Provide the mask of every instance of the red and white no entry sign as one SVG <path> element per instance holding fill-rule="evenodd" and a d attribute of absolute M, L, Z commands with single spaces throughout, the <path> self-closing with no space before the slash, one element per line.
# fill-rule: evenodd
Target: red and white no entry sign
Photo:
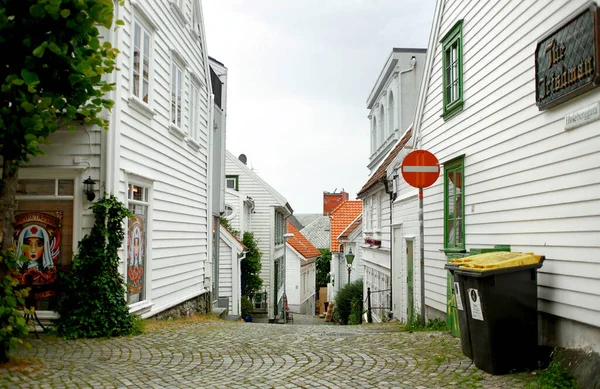
<path fill-rule="evenodd" d="M 414 187 L 422 189 L 433 185 L 439 176 L 440 172 L 439 162 L 435 155 L 428 151 L 424 150 L 414 150 L 405 157 L 401 166 L 402 176 L 408 184 Z"/>

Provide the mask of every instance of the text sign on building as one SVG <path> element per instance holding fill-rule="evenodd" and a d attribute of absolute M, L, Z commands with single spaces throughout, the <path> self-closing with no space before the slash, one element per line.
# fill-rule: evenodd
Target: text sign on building
<path fill-rule="evenodd" d="M 570 130 L 600 119 L 600 101 L 593 104 L 575 112 L 567 114 L 565 117 L 565 130 Z"/>
<path fill-rule="evenodd" d="M 599 85 L 600 79 L 599 56 L 600 58 L 599 15 L 598 8 L 595 4 L 591 4 L 583 10 L 567 20 L 537 42 L 535 57 L 536 87 L 536 104 L 540 110 L 545 110 L 586 92 Z"/>

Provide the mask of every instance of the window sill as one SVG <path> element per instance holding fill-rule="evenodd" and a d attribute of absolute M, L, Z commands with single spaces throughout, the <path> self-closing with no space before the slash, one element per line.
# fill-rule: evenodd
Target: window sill
<path fill-rule="evenodd" d="M 201 145 L 197 141 L 190 137 L 186 137 L 185 139 L 188 144 L 194 149 L 197 151 L 199 151 L 201 147 Z"/>
<path fill-rule="evenodd" d="M 467 252 L 466 249 L 462 248 L 446 248 L 438 250 L 445 253 L 447 254 L 450 253 L 465 253 Z"/>
<path fill-rule="evenodd" d="M 133 96 L 131 97 L 130 97 L 128 101 L 128 105 L 133 109 L 140 113 L 144 116 L 149 119 L 151 119 L 156 115 L 156 111 L 146 103 L 140 100 L 139 98 Z"/>
<path fill-rule="evenodd" d="M 182 140 L 186 138 L 186 135 L 184 131 L 183 131 L 178 127 L 171 123 L 169 125 L 169 133 L 176 136 L 177 137 Z"/>
<path fill-rule="evenodd" d="M 147 300 L 143 300 L 145 301 L 138 302 L 133 304 L 129 306 L 129 313 L 136 313 L 147 309 L 152 307 L 154 305 L 151 301 Z"/>
<path fill-rule="evenodd" d="M 171 1 L 170 6 L 173 11 L 180 20 L 184 25 L 187 24 L 187 21 L 185 16 L 183 12 L 179 7 L 174 1 Z"/>
<path fill-rule="evenodd" d="M 463 110 L 463 101 L 461 100 L 459 101 L 454 103 L 450 106 L 448 107 L 444 107 L 444 113 L 440 116 L 445 120 L 449 120 Z"/>
<path fill-rule="evenodd" d="M 188 27 L 188 30 L 190 34 L 195 41 L 198 41 L 200 38 L 200 33 L 197 31 L 192 27 Z"/>
<path fill-rule="evenodd" d="M 375 228 L 374 233 L 377 234 L 381 235 L 382 232 L 380 228 L 376 229 Z"/>

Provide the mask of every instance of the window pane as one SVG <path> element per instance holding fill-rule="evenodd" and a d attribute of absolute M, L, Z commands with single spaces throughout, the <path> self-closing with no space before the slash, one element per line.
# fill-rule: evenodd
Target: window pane
<path fill-rule="evenodd" d="M 141 37 L 141 29 L 140 25 L 136 23 L 134 29 L 134 40 L 133 63 L 133 93 L 135 96 L 140 97 L 140 73 L 141 49 L 140 45 Z"/>
<path fill-rule="evenodd" d="M 27 179 L 23 180 L 18 180 L 17 187 L 17 195 L 50 195 L 54 196 L 56 193 L 56 180 L 52 179 Z"/>
<path fill-rule="evenodd" d="M 129 185 L 129 198 L 133 200 L 140 201 L 146 201 L 145 194 L 147 193 L 145 188 L 144 188 L 140 186 L 133 185 Z"/>
<path fill-rule="evenodd" d="M 127 280 L 128 302 L 130 304 L 145 300 L 145 285 L 146 240 L 147 206 L 130 204 L 129 208 L 135 216 L 129 219 L 127 246 Z M 139 187 L 133 186 L 134 191 Z M 143 192 L 139 190 L 140 195 Z"/>
<path fill-rule="evenodd" d="M 58 180 L 58 195 L 62 196 L 65 195 L 74 195 L 74 181 L 72 180 Z"/>

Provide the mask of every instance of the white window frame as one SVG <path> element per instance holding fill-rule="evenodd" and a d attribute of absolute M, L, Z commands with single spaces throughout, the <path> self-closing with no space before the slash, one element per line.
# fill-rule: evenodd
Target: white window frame
<path fill-rule="evenodd" d="M 126 174 L 125 185 L 125 206 L 129 209 L 129 204 L 138 204 L 147 206 L 146 236 L 145 247 L 146 253 L 144 273 L 144 295 L 145 299 L 129 305 L 130 313 L 139 313 L 142 311 L 148 311 L 153 306 L 152 299 L 151 275 L 152 271 L 152 257 L 153 205 L 153 182 L 142 178 Z M 130 199 L 128 189 L 130 184 L 147 189 L 147 202 Z M 123 273 L 127 281 L 127 268 L 128 236 L 126 232 L 125 247 L 123 255 Z"/>
<path fill-rule="evenodd" d="M 180 64 L 174 59 L 171 62 L 171 71 L 170 94 L 170 125 L 182 130 L 183 104 L 183 84 L 184 70 Z"/>
<path fill-rule="evenodd" d="M 200 132 L 200 99 L 201 87 L 193 80 L 190 84 L 190 90 L 189 113 L 190 119 L 189 136 L 193 141 L 198 141 L 199 136 Z"/>
<path fill-rule="evenodd" d="M 80 170 L 63 169 L 31 168 L 24 167 L 19 170 L 19 180 L 42 179 L 47 179 L 49 178 L 57 180 L 74 180 L 74 195 L 58 195 L 57 181 L 55 184 L 55 195 L 16 195 L 16 200 L 24 200 L 65 201 L 73 200 L 73 223 L 72 252 L 74 257 L 78 252 L 78 242 L 83 238 L 82 234 L 83 210 L 84 212 L 83 201 L 83 189 L 82 182 L 84 179 L 84 173 Z M 58 315 L 55 311 L 39 310 L 37 313 L 40 319 L 57 319 Z"/>
<path fill-rule="evenodd" d="M 229 203 L 227 203 L 224 205 L 224 209 L 226 210 L 228 207 L 231 208 L 232 212 L 230 215 L 226 215 L 226 212 L 224 215 L 224 216 L 228 221 L 234 219 L 237 214 L 236 208 L 231 204 Z M 225 212 L 227 211 L 223 211 Z"/>
<path fill-rule="evenodd" d="M 239 185 L 239 177 L 229 176 L 231 177 L 226 177 L 225 184 L 225 186 L 226 188 L 231 190 L 238 191 Z M 232 188 L 228 187 L 227 182 L 230 180 L 234 182 L 234 187 Z"/>
<path fill-rule="evenodd" d="M 376 207 L 377 217 L 376 232 L 381 233 L 382 223 L 382 195 L 377 193 L 376 198 Z"/>
<path fill-rule="evenodd" d="M 152 94 L 153 58 L 153 39 L 154 25 L 146 20 L 143 16 L 138 7 L 135 7 L 141 17 L 135 16 L 132 24 L 131 43 L 130 95 L 129 100 L 129 105 L 145 116 L 151 118 L 155 115 L 155 111 L 151 108 L 153 96 Z M 140 50 L 139 69 L 138 79 L 136 82 L 135 69 L 135 58 L 136 46 Z M 139 48 L 136 42 L 136 31 L 139 27 Z M 147 93 L 144 97 L 144 81 L 147 81 Z M 146 35 L 148 39 L 148 44 L 145 48 L 145 39 Z M 143 65 L 147 56 L 147 68 Z M 147 80 L 143 77 L 145 70 L 147 73 Z"/>
<path fill-rule="evenodd" d="M 187 24 L 188 20 L 185 14 L 185 10 L 184 6 L 186 5 L 187 0 L 171 0 L 170 3 L 171 7 L 173 11 L 183 24 Z"/>

